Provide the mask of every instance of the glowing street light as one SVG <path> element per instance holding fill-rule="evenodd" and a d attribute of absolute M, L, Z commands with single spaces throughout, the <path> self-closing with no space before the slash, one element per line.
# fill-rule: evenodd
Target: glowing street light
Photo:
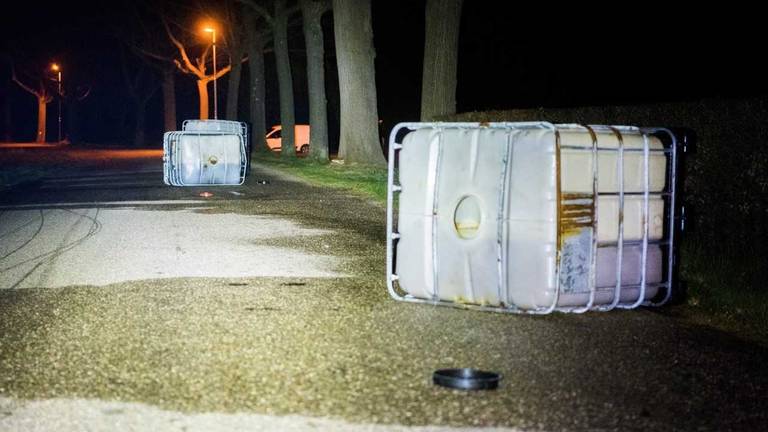
<path fill-rule="evenodd" d="M 62 72 L 60 66 L 56 63 L 51 64 L 51 70 L 57 73 L 58 96 L 58 142 L 61 143 L 62 141 L 62 115 L 61 102 L 62 92 L 61 88 L 62 82 Z"/>
<path fill-rule="evenodd" d="M 204 31 L 212 34 L 213 56 L 214 92 L 214 119 L 218 120 L 217 113 L 217 100 L 218 102 L 217 93 L 217 81 L 216 76 L 217 72 L 216 51 L 216 29 L 210 26 L 205 28 L 204 27 Z"/>

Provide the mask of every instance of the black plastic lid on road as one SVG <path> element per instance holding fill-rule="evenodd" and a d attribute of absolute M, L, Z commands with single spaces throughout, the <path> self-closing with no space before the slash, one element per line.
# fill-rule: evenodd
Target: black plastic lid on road
<path fill-rule="evenodd" d="M 496 389 L 502 377 L 499 373 L 478 370 L 470 368 L 460 368 L 458 369 L 443 369 L 435 371 L 433 375 L 433 383 L 445 387 L 463 390 L 485 390 Z"/>

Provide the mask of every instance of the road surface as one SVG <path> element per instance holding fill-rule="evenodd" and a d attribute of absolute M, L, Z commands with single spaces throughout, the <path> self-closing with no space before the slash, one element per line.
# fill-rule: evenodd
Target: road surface
<path fill-rule="evenodd" d="M 0 430 L 355 430 L 386 431 L 486 430 L 768 430 L 768 348 L 679 318 L 673 308 L 576 315 L 513 316 L 398 303 L 388 297 L 384 283 L 384 208 L 347 193 L 293 181 L 257 165 L 242 187 L 173 188 L 162 185 L 161 164 L 157 156 L 126 157 L 95 164 L 109 155 L 70 158 L 70 167 L 54 176 L 3 192 L 0 202 Z M 499 372 L 504 376 L 498 391 L 467 393 L 435 387 L 430 381 L 433 370 L 446 367 L 475 367 Z"/>

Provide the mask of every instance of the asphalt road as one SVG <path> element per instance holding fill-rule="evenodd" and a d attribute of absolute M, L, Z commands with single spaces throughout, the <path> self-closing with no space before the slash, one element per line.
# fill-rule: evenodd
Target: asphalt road
<path fill-rule="evenodd" d="M 4 192 L 0 197 L 0 430 L 443 430 L 447 428 L 505 430 L 768 430 L 768 348 L 726 333 L 684 321 L 671 308 L 576 315 L 513 316 L 398 303 L 388 297 L 384 283 L 384 208 L 352 195 L 291 180 L 256 165 L 244 187 L 174 188 L 164 186 L 157 157 L 128 158 L 95 164 L 87 157 L 52 177 Z M 432 370 L 445 367 L 476 367 L 500 372 L 504 377 L 498 390 L 468 393 L 435 387 L 430 381 Z"/>

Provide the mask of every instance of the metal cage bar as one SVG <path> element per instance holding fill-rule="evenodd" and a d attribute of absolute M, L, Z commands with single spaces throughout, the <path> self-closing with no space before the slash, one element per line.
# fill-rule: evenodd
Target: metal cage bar
<path fill-rule="evenodd" d="M 650 184 L 649 161 L 649 142 L 648 135 L 644 133 L 643 138 L 643 198 L 642 219 L 641 262 L 640 266 L 641 270 L 640 277 L 640 287 L 637 300 L 630 304 L 620 304 L 616 306 L 623 309 L 633 309 L 641 305 L 645 301 L 647 270 L 647 258 L 649 227 L 650 225 L 649 220 L 650 216 L 649 211 L 649 192 Z"/>
<path fill-rule="evenodd" d="M 594 304 L 597 280 L 597 276 L 598 228 L 598 199 L 599 195 L 598 186 L 598 138 L 593 128 L 588 125 L 579 126 L 586 130 L 589 134 L 592 141 L 591 152 L 592 174 L 592 232 L 591 251 L 589 273 L 589 295 L 587 303 L 581 307 L 561 308 L 559 311 L 575 313 L 583 313 L 593 309 Z"/>
<path fill-rule="evenodd" d="M 677 156 L 678 145 L 676 137 L 669 129 L 661 128 L 648 128 L 644 130 L 651 134 L 660 133 L 667 134 L 671 141 L 670 145 L 671 149 L 671 160 L 669 166 L 669 188 L 670 198 L 669 197 L 668 243 L 667 280 L 665 286 L 666 292 L 662 300 L 657 302 L 649 301 L 644 304 L 654 306 L 662 306 L 670 300 L 672 294 L 673 286 L 672 288 L 675 262 L 675 228 L 677 184 L 677 165 L 678 161 Z"/>

